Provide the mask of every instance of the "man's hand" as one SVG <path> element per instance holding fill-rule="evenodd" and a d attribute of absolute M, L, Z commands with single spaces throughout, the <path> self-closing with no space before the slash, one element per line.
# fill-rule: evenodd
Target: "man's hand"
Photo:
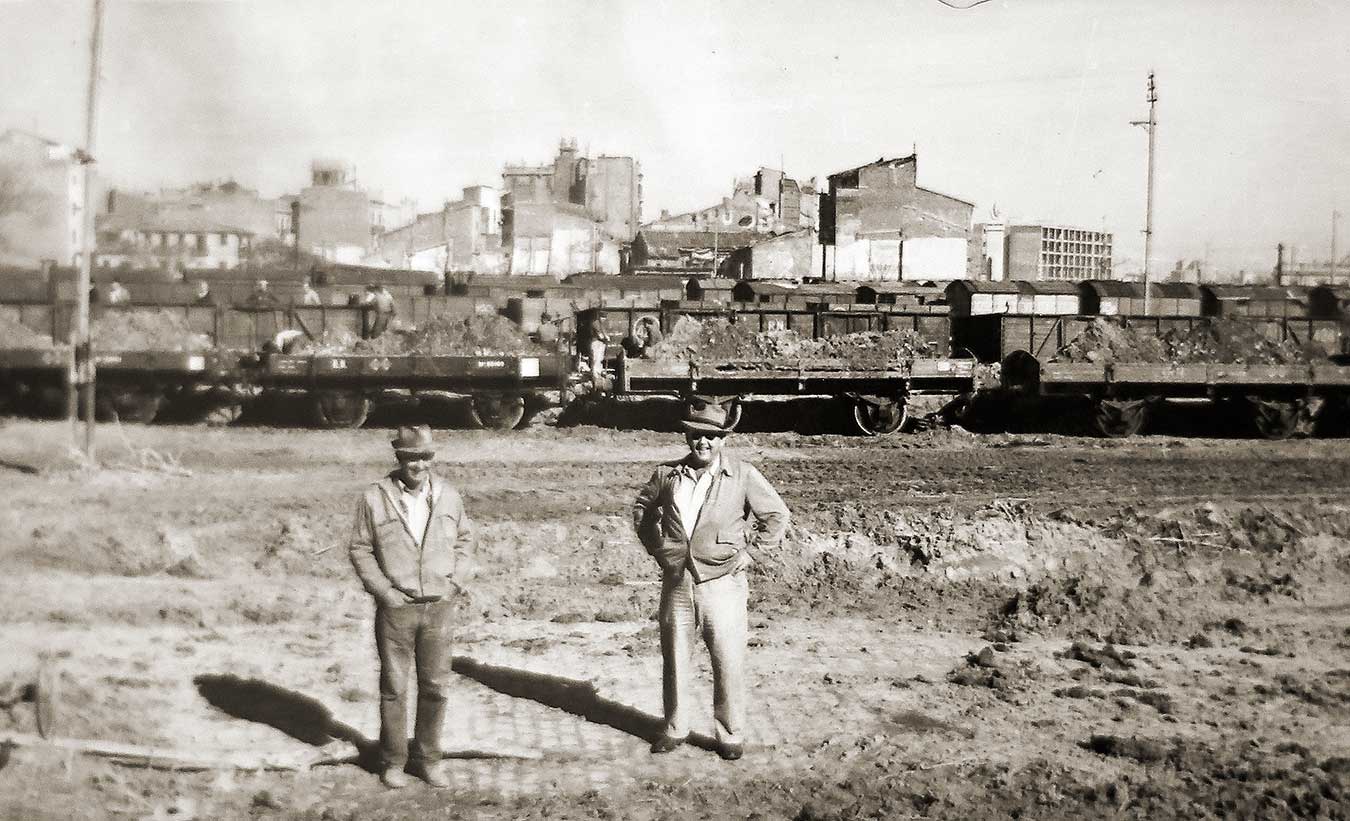
<path fill-rule="evenodd" d="M 732 574 L 744 572 L 748 572 L 751 565 L 755 562 L 748 550 L 743 550 L 737 555 L 735 565 L 732 571 Z"/>
<path fill-rule="evenodd" d="M 388 592 L 379 597 L 378 601 L 381 606 L 388 607 L 398 607 L 407 605 L 413 602 L 413 598 L 399 588 L 391 587 Z"/>

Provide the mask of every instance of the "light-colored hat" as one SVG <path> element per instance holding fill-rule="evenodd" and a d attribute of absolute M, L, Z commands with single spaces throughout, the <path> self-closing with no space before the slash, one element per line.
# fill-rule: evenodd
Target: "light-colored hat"
<path fill-rule="evenodd" d="M 741 411 L 738 397 L 732 396 L 728 397 L 695 395 L 690 397 L 681 424 L 686 432 L 699 433 L 715 433 L 726 434 L 731 432 L 740 421 Z"/>
<path fill-rule="evenodd" d="M 416 453 L 435 454 L 435 447 L 429 425 L 423 424 L 415 426 L 406 426 L 398 428 L 396 437 L 390 441 L 396 454 L 412 454 Z"/>

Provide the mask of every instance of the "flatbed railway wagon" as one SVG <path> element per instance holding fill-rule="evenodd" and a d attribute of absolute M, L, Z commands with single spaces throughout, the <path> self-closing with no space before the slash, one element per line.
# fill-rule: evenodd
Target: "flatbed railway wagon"
<path fill-rule="evenodd" d="M 355 428 L 363 424 L 375 400 L 385 391 L 436 392 L 469 395 L 474 420 L 487 429 L 508 430 L 517 427 L 531 410 L 544 405 L 547 392 L 566 392 L 572 374 L 571 357 L 562 352 L 533 355 L 475 355 L 471 356 L 338 354 L 331 355 L 270 353 L 263 356 L 253 379 L 264 390 L 305 391 L 314 423 L 329 428 Z"/>
<path fill-rule="evenodd" d="M 1093 425 L 1105 437 L 1125 437 L 1139 432 L 1161 400 L 1206 400 L 1224 403 L 1246 414 L 1254 430 L 1265 438 L 1281 439 L 1309 429 L 1319 413 L 1328 403 L 1343 407 L 1350 394 L 1350 368 L 1329 360 L 1291 365 L 1039 362 L 1022 360 L 1021 367 L 1004 371 L 1005 387 L 1044 397 L 1086 397 L 1093 401 Z"/>
<path fill-rule="evenodd" d="M 972 390 L 975 362 L 967 359 L 918 359 L 875 368 L 858 368 L 836 359 L 789 361 L 716 360 L 712 361 L 652 360 L 620 356 L 616 361 L 612 393 L 619 396 L 648 395 L 686 396 L 697 393 L 725 395 L 790 397 L 829 396 L 849 404 L 853 420 L 860 431 L 868 436 L 887 435 L 900 430 L 907 418 L 908 397 L 923 394 L 957 394 Z"/>
<path fill-rule="evenodd" d="M 94 358 L 96 373 L 96 411 L 101 418 L 143 423 L 152 422 L 167 404 L 179 403 L 202 421 L 230 422 L 238 416 L 247 379 L 246 365 L 237 354 L 220 351 L 192 352 L 168 351 L 96 351 Z M 72 366 L 69 347 L 0 349 L 0 394 L 6 404 L 52 413 L 61 407 L 67 373 Z"/>

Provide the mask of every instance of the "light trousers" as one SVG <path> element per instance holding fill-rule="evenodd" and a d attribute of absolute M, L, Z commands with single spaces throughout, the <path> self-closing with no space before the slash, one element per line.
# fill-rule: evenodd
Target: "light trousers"
<path fill-rule="evenodd" d="M 664 573 L 659 614 L 663 667 L 663 701 L 667 736 L 680 739 L 687 737 L 691 731 L 694 700 L 692 690 L 692 648 L 701 636 L 711 655 L 714 690 L 714 714 L 717 740 L 724 744 L 741 744 L 746 722 L 746 664 L 748 629 L 747 601 L 748 584 L 745 572 L 739 572 L 697 584 L 688 570 Z"/>

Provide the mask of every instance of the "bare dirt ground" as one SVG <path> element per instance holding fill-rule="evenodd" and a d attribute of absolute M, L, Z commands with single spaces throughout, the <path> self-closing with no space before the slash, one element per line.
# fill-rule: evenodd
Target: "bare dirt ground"
<path fill-rule="evenodd" d="M 80 465 L 62 423 L 5 420 L 0 426 L 1 675 L 25 678 L 44 661 L 60 671 L 62 736 L 166 747 L 199 755 L 293 758 L 319 749 L 352 759 L 303 771 L 158 772 L 34 747 L 0 747 L 0 816 L 8 818 L 582 818 L 968 818 L 1350 817 L 1350 441 L 1264 442 L 1155 436 L 1120 442 L 1047 435 L 933 432 L 874 441 L 833 435 L 746 433 L 729 445 L 761 466 L 795 514 L 789 538 L 752 575 L 752 742 L 745 758 L 731 764 L 695 744 L 659 758 L 646 752 L 661 713 L 655 568 L 629 535 L 625 507 L 656 461 L 680 454 L 678 435 L 586 427 L 512 432 L 442 431 L 442 474 L 463 489 L 470 513 L 483 524 L 474 599 L 463 604 L 448 741 L 452 789 L 384 791 L 362 755 L 378 732 L 371 608 L 346 560 L 345 541 L 356 494 L 389 466 L 388 432 L 166 426 L 102 428 L 99 466 Z M 30 704 L 0 714 L 0 737 L 35 731 Z M 492 750 L 528 753 L 532 758 L 485 757 Z"/>

